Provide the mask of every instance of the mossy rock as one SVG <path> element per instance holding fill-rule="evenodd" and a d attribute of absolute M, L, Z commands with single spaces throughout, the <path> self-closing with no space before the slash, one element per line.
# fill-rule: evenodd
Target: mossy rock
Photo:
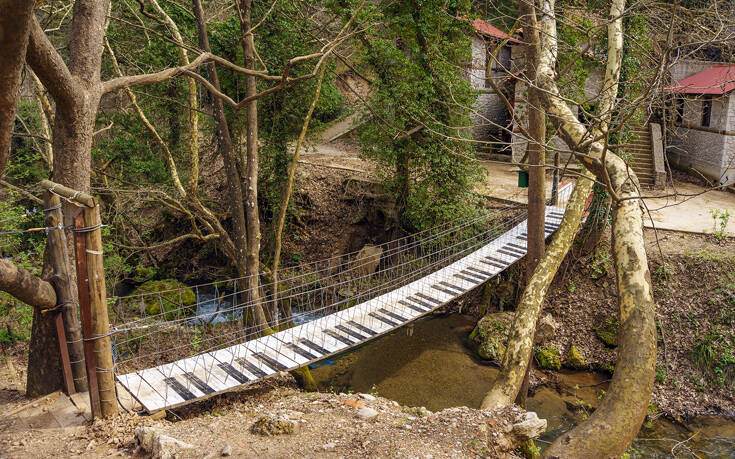
<path fill-rule="evenodd" d="M 469 336 L 470 344 L 480 358 L 491 361 L 497 364 L 501 364 L 506 350 L 508 332 L 514 316 L 514 312 L 500 312 L 486 315 L 479 321 Z"/>
<path fill-rule="evenodd" d="M 270 416 L 263 416 L 254 423 L 251 428 L 252 433 L 265 436 L 271 436 L 285 434 L 292 434 L 295 430 L 295 423 L 288 419 L 282 417 Z"/>
<path fill-rule="evenodd" d="M 604 322 L 595 329 L 595 334 L 606 346 L 611 347 L 617 347 L 617 335 L 618 327 L 619 323 L 617 319 L 607 318 Z"/>
<path fill-rule="evenodd" d="M 315 392 L 319 389 L 317 385 L 311 374 L 310 370 L 308 366 L 305 366 L 291 371 L 291 375 L 296 379 L 297 383 L 302 390 L 309 392 Z"/>
<path fill-rule="evenodd" d="M 518 448 L 518 452 L 520 456 L 526 459 L 537 459 L 541 457 L 541 451 L 539 447 L 535 443 L 533 439 L 530 439 L 527 441 Z"/>
<path fill-rule="evenodd" d="M 197 301 L 196 296 L 193 290 L 182 283 L 174 279 L 164 279 L 145 282 L 133 292 L 133 295 L 149 294 L 138 298 L 131 299 L 134 306 L 142 307 L 147 315 L 155 315 L 163 313 L 171 313 L 166 315 L 166 319 L 171 319 L 175 317 L 174 311 L 180 307 L 185 307 L 183 313 L 188 316 L 196 312 L 194 308 L 186 308 L 189 306 L 195 305 Z M 160 295 L 149 295 L 161 291 Z"/>
<path fill-rule="evenodd" d="M 566 362 L 566 366 L 573 369 L 584 369 L 587 365 L 581 353 L 575 346 L 571 346 Z"/>
<path fill-rule="evenodd" d="M 540 368 L 546 369 L 557 370 L 561 369 L 561 358 L 559 350 L 553 346 L 548 346 L 546 347 L 540 347 L 536 348 L 535 353 L 536 359 L 538 363 Z"/>

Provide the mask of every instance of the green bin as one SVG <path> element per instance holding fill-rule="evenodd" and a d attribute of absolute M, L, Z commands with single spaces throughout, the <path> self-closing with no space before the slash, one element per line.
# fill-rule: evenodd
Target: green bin
<path fill-rule="evenodd" d="M 528 187 L 529 179 L 529 175 L 527 171 L 520 170 L 519 172 L 518 170 L 518 187 L 522 188 L 526 188 Z"/>

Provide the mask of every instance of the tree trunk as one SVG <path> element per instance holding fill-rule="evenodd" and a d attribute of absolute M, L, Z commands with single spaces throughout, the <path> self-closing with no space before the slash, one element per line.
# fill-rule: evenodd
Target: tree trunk
<path fill-rule="evenodd" d="M 544 453 L 546 457 L 609 457 L 622 455 L 635 437 L 645 417 L 654 383 L 656 356 L 655 304 L 653 300 L 650 276 L 643 237 L 643 219 L 637 178 L 620 157 L 608 153 L 600 140 L 590 144 L 588 156 L 580 157 L 602 182 L 608 183 L 613 199 L 613 249 L 617 278 L 620 327 L 618 333 L 619 338 L 618 359 L 610 387 L 599 407 L 586 421 L 557 439 Z M 538 71 L 546 109 L 567 145 L 573 150 L 584 141 L 587 133 L 559 94 L 555 79 L 555 69 L 557 49 L 554 0 L 543 0 L 542 61 Z M 625 0 L 613 0 L 610 13 L 612 19 L 608 25 L 608 64 L 605 86 L 610 93 L 601 97 L 603 108 L 600 112 L 603 121 L 601 131 L 606 134 L 617 86 L 623 49 L 622 17 L 625 6 Z M 607 85 L 608 81 L 614 81 L 615 85 Z"/>
<path fill-rule="evenodd" d="M 10 152 L 12 133 L 15 122 L 16 109 L 20 91 L 21 77 L 24 64 L 29 32 L 33 17 L 34 0 L 0 0 L 0 178 L 6 166 Z"/>
<path fill-rule="evenodd" d="M 101 60 L 105 30 L 105 20 L 110 0 L 76 0 L 73 7 L 73 16 L 68 37 L 69 66 L 67 66 L 46 35 L 37 20 L 33 18 L 30 30 L 26 59 L 55 102 L 55 111 L 53 131 L 53 178 L 55 182 L 78 191 L 88 192 L 90 188 L 91 150 L 95 120 L 102 91 L 100 76 Z M 61 372 L 52 314 L 44 315 L 35 310 L 33 319 L 28 370 L 28 395 L 41 395 L 61 386 Z M 64 226 L 71 225 L 74 206 L 64 202 Z M 45 273 L 50 269 L 49 260 L 45 256 L 44 267 Z"/>
<path fill-rule="evenodd" d="M 539 94 L 536 85 L 536 69 L 539 59 L 539 33 L 534 9 L 525 1 L 520 1 L 519 9 L 524 19 L 523 24 L 523 33 L 526 43 L 526 75 L 529 81 L 527 106 L 528 110 L 528 130 L 529 136 L 526 154 L 528 158 L 529 172 L 527 238 L 526 273 L 525 280 L 530 280 L 539 261 L 544 256 L 545 246 L 545 151 L 546 124 L 545 115 L 541 107 Z M 530 372 L 533 366 L 533 356 L 531 353 L 517 401 L 524 408 L 528 391 Z"/>
<path fill-rule="evenodd" d="M 259 278 L 260 270 L 259 259 L 261 239 L 258 198 L 258 163 L 259 159 L 258 148 L 258 116 L 257 99 L 254 98 L 257 93 L 257 81 L 255 75 L 246 75 L 245 80 L 246 87 L 245 96 L 253 98 L 246 106 L 246 175 L 245 179 L 246 191 L 247 255 L 247 268 L 248 290 L 251 301 L 259 307 L 260 299 Z M 254 37 L 251 31 L 251 14 L 252 0 L 239 0 L 239 8 L 242 38 L 241 42 L 244 55 L 244 67 L 255 71 L 255 57 L 256 53 Z M 271 311 L 271 317 L 275 322 L 278 313 L 277 308 Z"/>
<path fill-rule="evenodd" d="M 538 317 L 548 289 L 576 234 L 593 181 L 580 177 L 572 193 L 563 219 L 551 243 L 536 268 L 522 295 L 521 299 L 516 309 L 515 317 L 508 339 L 508 345 L 501 370 L 481 405 L 482 409 L 491 409 L 512 404 L 518 395 L 533 348 L 533 337 Z"/>
<path fill-rule="evenodd" d="M 40 308 L 34 308 L 32 320 L 31 334 L 29 344 L 28 363 L 26 379 L 26 396 L 34 398 L 59 390 L 63 387 L 63 375 L 55 321 L 55 313 L 44 313 Z M 47 280 L 54 275 L 54 271 L 49 253 L 53 246 L 47 245 L 44 257 L 44 263 L 42 277 Z M 52 305 L 46 307 L 52 307 L 57 304 L 54 292 L 54 300 Z M 50 282 L 38 280 L 50 286 Z"/>
<path fill-rule="evenodd" d="M 318 101 L 326 68 L 326 62 L 320 70 L 317 85 L 313 99 L 305 118 L 298 138 L 295 147 L 294 154 L 289 163 L 286 182 L 283 189 L 279 206 L 279 211 L 274 228 L 274 250 L 272 270 L 273 278 L 273 310 L 277 315 L 278 307 L 279 281 L 278 276 L 282 244 L 282 235 L 286 217 L 288 206 L 293 190 L 293 182 L 301 148 L 307 132 L 310 121 Z M 292 324 L 292 314 L 290 302 L 285 302 L 284 321 L 290 325 Z"/>
<path fill-rule="evenodd" d="M 216 123 L 219 144 L 226 171 L 228 191 L 231 199 L 231 214 L 233 221 L 233 237 L 234 249 L 232 257 L 240 276 L 246 278 L 241 287 L 246 293 L 243 303 L 247 304 L 248 300 L 253 302 L 253 317 L 249 318 L 261 333 L 268 330 L 268 324 L 261 304 L 253 299 L 249 288 L 251 284 L 248 280 L 251 276 L 248 270 L 248 237 L 241 181 L 230 133 L 225 114 L 222 100 L 212 93 L 213 110 Z M 199 47 L 208 52 L 210 48 L 203 12 L 200 0 L 192 0 L 199 38 Z M 217 71 L 214 63 L 210 62 L 207 66 L 208 79 L 216 90 L 221 91 Z"/>

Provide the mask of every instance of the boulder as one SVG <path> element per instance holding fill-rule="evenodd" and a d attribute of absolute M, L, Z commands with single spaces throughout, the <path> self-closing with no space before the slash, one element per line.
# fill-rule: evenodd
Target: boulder
<path fill-rule="evenodd" d="M 355 270 L 356 276 L 365 276 L 373 274 L 378 267 L 383 250 L 382 248 L 370 245 L 366 245 L 358 252 L 355 263 Z"/>
<path fill-rule="evenodd" d="M 475 328 L 471 333 L 469 337 L 470 342 L 478 356 L 486 360 L 489 360 L 499 365 L 502 364 L 506 348 L 508 332 L 514 316 L 514 312 L 500 312 L 485 315 L 477 324 Z"/>
<path fill-rule="evenodd" d="M 560 326 L 560 324 L 555 320 L 551 314 L 546 314 L 538 321 L 535 339 L 535 344 L 544 344 L 554 339 Z"/>
<path fill-rule="evenodd" d="M 527 411 L 522 416 L 521 421 L 514 424 L 512 426 L 511 434 L 517 439 L 518 443 L 525 442 L 542 434 L 546 431 L 547 425 L 547 421 L 544 419 L 540 419 L 536 413 L 531 411 Z"/>
<path fill-rule="evenodd" d="M 135 435 L 141 449 L 149 453 L 151 458 L 156 459 L 172 459 L 185 450 L 193 448 L 193 445 L 180 441 L 172 437 L 163 434 L 157 429 L 153 427 L 140 427 L 135 429 Z"/>
<path fill-rule="evenodd" d="M 297 424 L 296 422 L 281 416 L 268 415 L 260 418 L 252 425 L 251 430 L 252 433 L 265 436 L 271 436 L 285 434 L 291 434 L 295 432 Z"/>
<path fill-rule="evenodd" d="M 129 306 L 138 309 L 141 314 L 154 315 L 162 313 L 166 313 L 166 319 L 169 320 L 176 317 L 176 313 L 172 312 L 180 306 L 185 307 L 195 305 L 197 301 L 196 295 L 193 290 L 182 283 L 174 279 L 148 281 L 139 286 L 132 294 L 132 298 L 127 299 Z M 195 313 L 194 308 L 190 308 L 183 311 L 188 315 Z M 149 293 L 164 292 L 159 295 Z M 140 297 L 135 297 L 135 295 L 144 295 Z"/>
<path fill-rule="evenodd" d="M 535 356 L 540 368 L 546 369 L 557 370 L 561 369 L 561 359 L 559 350 L 553 346 L 547 346 L 545 347 L 537 347 L 535 351 Z"/>
<path fill-rule="evenodd" d="M 585 361 L 581 353 L 575 346 L 571 346 L 566 360 L 566 366 L 573 369 L 583 369 L 587 366 Z"/>

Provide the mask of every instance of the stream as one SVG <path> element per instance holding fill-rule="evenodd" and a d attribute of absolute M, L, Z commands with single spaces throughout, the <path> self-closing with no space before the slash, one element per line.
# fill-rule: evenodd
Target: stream
<path fill-rule="evenodd" d="M 407 406 L 423 406 L 432 411 L 455 406 L 478 407 L 499 369 L 480 361 L 464 344 L 475 323 L 468 316 L 456 314 L 443 317 L 430 317 L 371 342 L 351 352 L 338 356 L 311 371 L 321 390 L 327 391 L 376 393 Z M 684 457 L 735 458 L 735 421 L 715 416 L 690 419 L 685 426 L 661 417 L 643 427 L 630 450 L 630 457 Z M 589 372 L 562 371 L 553 374 L 554 383 L 539 387 L 527 401 L 527 408 L 548 421 L 547 432 L 536 442 L 542 449 L 559 436 L 583 420 L 597 405 L 608 385 L 607 375 Z"/>

